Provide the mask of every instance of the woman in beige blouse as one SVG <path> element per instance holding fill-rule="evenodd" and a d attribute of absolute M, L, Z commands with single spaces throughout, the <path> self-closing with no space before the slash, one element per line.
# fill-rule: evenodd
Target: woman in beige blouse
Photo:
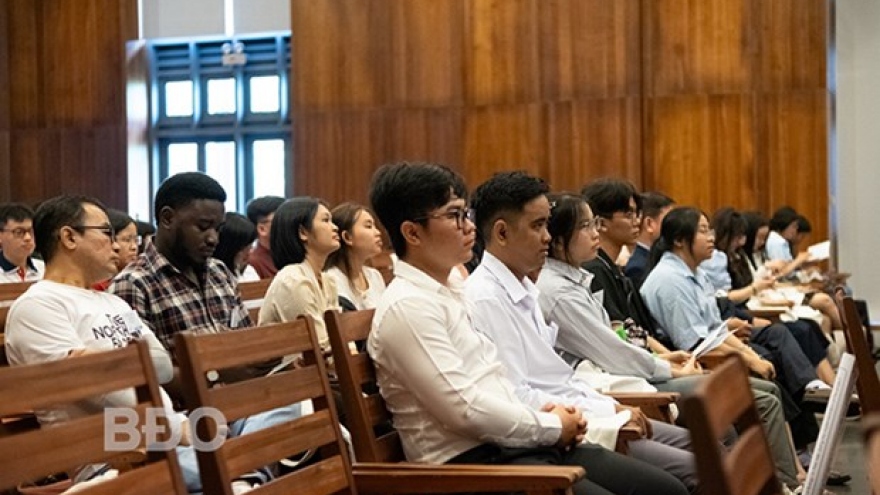
<path fill-rule="evenodd" d="M 332 221 L 331 213 L 324 201 L 309 197 L 297 197 L 284 202 L 275 213 L 271 226 L 270 249 L 274 263 L 279 269 L 267 291 L 259 316 L 259 325 L 291 321 L 304 314 L 313 317 L 319 344 L 328 353 L 330 346 L 323 318 L 324 311 L 339 309 L 337 288 L 334 280 L 322 273 L 327 257 L 339 248 L 340 242 L 337 228 Z"/>

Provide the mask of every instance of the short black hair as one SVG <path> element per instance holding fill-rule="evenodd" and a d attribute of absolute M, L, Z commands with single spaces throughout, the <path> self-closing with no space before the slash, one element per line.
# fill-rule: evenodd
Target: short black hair
<path fill-rule="evenodd" d="M 239 274 L 234 261 L 235 256 L 243 249 L 253 243 L 257 236 L 256 226 L 246 216 L 233 212 L 226 212 L 225 219 L 213 256 L 222 261 L 235 275 Z"/>
<path fill-rule="evenodd" d="M 156 219 L 160 218 L 160 213 L 163 208 L 168 207 L 175 209 L 183 207 L 196 200 L 214 200 L 224 204 L 228 196 L 221 185 L 215 180 L 207 175 L 200 172 L 183 172 L 170 177 L 161 184 L 156 193 L 154 201 L 154 212 Z"/>
<path fill-rule="evenodd" d="M 59 232 L 63 227 L 81 225 L 84 219 L 86 203 L 94 205 L 106 213 L 106 207 L 97 199 L 85 196 L 61 195 L 45 201 L 39 206 L 34 216 L 34 236 L 37 249 L 45 262 L 49 264 L 56 253 L 59 239 Z"/>
<path fill-rule="evenodd" d="M 22 203 L 11 202 L 0 204 L 0 228 L 5 228 L 6 223 L 11 220 L 17 222 L 22 222 L 26 220 L 33 219 L 34 215 L 34 211 L 28 206 Z"/>
<path fill-rule="evenodd" d="M 454 197 L 468 199 L 467 188 L 462 177 L 447 166 L 423 162 L 400 162 L 379 167 L 372 179 L 369 196 L 371 205 L 381 224 L 385 227 L 397 256 L 402 258 L 407 254 L 406 242 L 400 230 L 401 225 L 406 221 L 415 221 L 447 203 Z"/>
<path fill-rule="evenodd" d="M 611 218 L 615 212 L 627 212 L 630 208 L 629 202 L 631 198 L 636 202 L 637 210 L 641 211 L 641 199 L 634 185 L 627 180 L 612 178 L 601 178 L 591 182 L 582 188 L 581 194 L 587 202 L 595 215 L 605 218 Z"/>
<path fill-rule="evenodd" d="M 798 223 L 797 229 L 798 233 L 804 234 L 812 232 L 812 226 L 808 219 L 804 215 L 799 215 L 797 221 L 797 225 Z"/>
<path fill-rule="evenodd" d="M 142 221 L 140 220 L 136 220 L 137 233 L 139 237 L 142 237 L 155 234 L 156 230 L 155 226 L 151 223 Z"/>
<path fill-rule="evenodd" d="M 551 237 L 549 257 L 571 264 L 569 257 L 569 247 L 576 232 L 581 228 L 584 218 L 582 218 L 583 208 L 586 203 L 582 196 L 571 193 L 556 193 L 548 195 L 551 207 L 551 215 L 547 227 Z M 555 247 L 560 247 L 563 251 L 561 259 L 557 258 Z"/>
<path fill-rule="evenodd" d="M 260 196 L 249 201 L 246 207 L 246 213 L 247 217 L 252 223 L 257 224 L 265 220 L 269 215 L 273 213 L 285 202 L 285 198 L 278 196 Z"/>
<path fill-rule="evenodd" d="M 774 213 L 769 222 L 769 226 L 772 231 L 780 232 L 784 230 L 793 223 L 798 221 L 799 215 L 795 209 L 789 206 L 781 207 Z"/>
<path fill-rule="evenodd" d="M 517 215 L 522 212 L 526 204 L 538 197 L 545 195 L 549 192 L 549 186 L 543 179 L 530 175 L 523 171 L 510 171 L 497 173 L 474 190 L 472 205 L 475 215 L 475 222 L 478 234 L 483 241 L 484 245 L 488 246 L 489 236 L 493 224 L 499 219 L 511 214 Z M 508 221 L 513 220 L 508 217 Z"/>
<path fill-rule="evenodd" d="M 107 216 L 114 231 L 118 234 L 122 230 L 135 222 L 127 213 L 117 209 L 106 209 Z"/>
<path fill-rule="evenodd" d="M 645 192 L 638 195 L 641 210 L 643 218 L 657 218 L 664 209 L 675 204 L 674 200 L 661 192 L 653 191 Z M 626 209 L 629 209 L 628 203 Z"/>
<path fill-rule="evenodd" d="M 290 264 L 301 263 L 306 258 L 306 247 L 299 235 L 301 227 L 310 232 L 318 207 L 322 204 L 326 206 L 324 202 L 316 198 L 303 196 L 286 200 L 276 211 L 271 225 L 270 236 L 270 250 L 273 262 L 279 270 Z"/>

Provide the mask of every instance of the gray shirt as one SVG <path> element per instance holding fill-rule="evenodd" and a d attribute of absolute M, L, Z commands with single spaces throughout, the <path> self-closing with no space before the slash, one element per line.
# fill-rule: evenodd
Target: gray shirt
<path fill-rule="evenodd" d="M 672 377 L 670 363 L 642 349 L 620 339 L 611 328 L 609 315 L 598 298 L 589 290 L 593 276 L 590 272 L 554 259 L 548 259 L 537 281 L 539 291 L 539 304 L 546 319 L 557 324 L 559 328 L 555 346 L 580 358 L 588 360 L 610 374 L 639 377 L 654 382 L 666 381 Z"/>

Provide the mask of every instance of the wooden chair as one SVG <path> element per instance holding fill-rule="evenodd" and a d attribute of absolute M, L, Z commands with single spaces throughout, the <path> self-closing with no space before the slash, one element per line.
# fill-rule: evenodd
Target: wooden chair
<path fill-rule="evenodd" d="M 868 468 L 868 473 L 874 495 L 880 494 L 880 413 L 872 413 L 864 417 L 863 422 L 866 453 L 866 460 Z"/>
<path fill-rule="evenodd" d="M 8 305 L 29 288 L 34 282 L 29 281 L 27 282 L 4 283 L 0 284 L 0 305 Z"/>
<path fill-rule="evenodd" d="M 23 410 L 49 408 L 120 390 L 135 388 L 139 425 L 143 427 L 146 408 L 162 407 L 159 388 L 146 342 L 139 341 L 121 349 L 41 364 L 0 369 L 0 417 Z M 31 481 L 48 475 L 70 470 L 84 464 L 111 461 L 121 454 L 105 450 L 105 418 L 101 412 L 47 428 L 17 432 L 0 437 L 0 489 Z M 145 466 L 122 473 L 118 477 L 91 487 L 84 494 L 137 494 L 150 495 L 160 493 L 187 494 L 174 451 L 148 452 Z"/>
<path fill-rule="evenodd" d="M 391 425 L 391 417 L 379 392 L 372 360 L 366 352 L 351 353 L 351 347 L 363 349 L 371 328 L 373 310 L 340 313 L 332 310 L 325 313 L 325 320 L 341 392 L 356 457 L 359 461 L 372 462 L 399 462 L 405 459 L 398 434 Z M 672 419 L 670 404 L 676 401 L 680 394 L 674 393 L 640 394 L 635 393 L 611 394 L 622 403 L 640 407 L 650 417 L 664 421 Z M 623 453 L 627 452 L 627 442 L 641 438 L 640 433 L 635 428 L 625 427 L 619 434 L 616 450 Z"/>
<path fill-rule="evenodd" d="M 701 493 L 716 495 L 777 495 L 782 493 L 781 485 L 776 477 L 774 463 L 748 381 L 748 370 L 739 357 L 732 357 L 714 371 L 689 395 L 684 398 L 684 411 L 691 436 L 694 455 L 696 460 Z M 738 441 L 728 453 L 720 442 L 732 425 L 739 431 Z"/>
<path fill-rule="evenodd" d="M 835 290 L 835 299 L 844 324 L 844 332 L 847 344 L 848 350 L 855 357 L 857 374 L 856 383 L 859 399 L 863 414 L 880 413 L 880 384 L 871 351 L 868 346 L 864 330 L 854 301 L 851 296 L 846 296 L 843 288 L 839 287 Z"/>
<path fill-rule="evenodd" d="M 513 491 L 532 490 L 536 493 L 567 493 L 571 485 L 584 474 L 581 468 L 553 467 L 550 471 L 521 466 L 487 472 L 455 466 L 442 466 L 370 464 L 351 466 L 338 424 L 324 360 L 316 357 L 321 355 L 311 319 L 301 318 L 292 322 L 216 334 L 195 335 L 187 333 L 177 335 L 176 340 L 186 401 L 189 408 L 214 407 L 230 421 L 304 400 L 312 400 L 314 413 L 247 435 L 229 439 L 217 450 L 210 452 L 197 452 L 205 493 L 230 495 L 232 480 L 254 469 L 309 450 L 317 452 L 319 459 L 315 463 L 286 474 L 256 489 L 253 493 L 296 493 L 308 487 L 308 493 L 437 493 L 481 490 L 490 491 Z M 303 365 L 271 375 L 211 388 L 206 378 L 208 370 L 221 370 L 294 354 L 302 354 Z M 217 426 L 206 420 L 197 423 L 198 438 L 213 438 Z"/>
<path fill-rule="evenodd" d="M 266 279 L 261 279 L 256 281 L 242 282 L 238 284 L 239 291 L 241 299 L 244 302 L 263 299 L 273 279 L 270 278 Z"/>

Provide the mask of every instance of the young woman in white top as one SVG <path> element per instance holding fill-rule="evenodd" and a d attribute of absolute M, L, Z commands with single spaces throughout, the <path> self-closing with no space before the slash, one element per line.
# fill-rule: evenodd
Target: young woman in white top
<path fill-rule="evenodd" d="M 323 201 L 309 197 L 298 197 L 286 201 L 276 211 L 271 225 L 270 248 L 274 263 L 279 269 L 267 291 L 259 316 L 259 325 L 291 321 L 302 315 L 311 316 L 314 320 L 317 337 L 322 348 L 329 353 L 330 346 L 323 317 L 326 310 L 339 310 L 337 289 L 334 279 L 323 275 L 323 268 L 329 255 L 338 249 L 340 244 L 337 226 L 333 224 L 330 210 Z"/>
<path fill-rule="evenodd" d="M 381 295 L 385 289 L 385 283 L 380 271 L 365 265 L 368 260 L 382 252 L 382 235 L 371 212 L 364 206 L 352 203 L 343 203 L 332 209 L 332 220 L 339 230 L 340 248 L 328 256 L 325 268 L 327 275 L 335 280 L 341 307 L 348 310 L 361 310 L 375 308 Z"/>

